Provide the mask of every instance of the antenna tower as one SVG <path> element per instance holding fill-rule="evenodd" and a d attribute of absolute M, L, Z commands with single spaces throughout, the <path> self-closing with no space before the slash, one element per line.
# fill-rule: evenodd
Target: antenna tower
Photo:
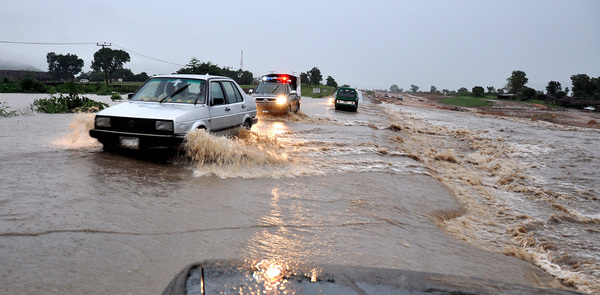
<path fill-rule="evenodd" d="M 241 54 L 240 69 L 243 69 L 243 51 L 242 49 Z"/>

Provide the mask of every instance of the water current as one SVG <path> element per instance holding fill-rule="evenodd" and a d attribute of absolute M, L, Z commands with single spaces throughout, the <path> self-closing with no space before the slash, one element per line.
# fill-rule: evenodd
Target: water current
<path fill-rule="evenodd" d="M 594 130 L 566 127 L 547 123 L 504 119 L 462 112 L 388 104 L 371 104 L 368 99 L 362 100 L 358 113 L 335 111 L 326 99 L 303 98 L 302 113 L 281 117 L 263 117 L 250 131 L 240 130 L 217 135 L 199 131 L 190 133 L 184 151 L 166 161 L 146 156 L 105 152 L 87 133 L 93 123 L 93 114 L 37 114 L 26 107 L 44 94 L 0 94 L 0 99 L 21 115 L 0 119 L 0 275 L 0 293 L 121 294 L 159 294 L 177 272 L 190 262 L 208 259 L 269 259 L 405 269 L 486 279 L 545 288 L 568 288 L 587 293 L 600 293 L 600 205 L 598 198 L 600 171 L 600 133 Z M 115 104 L 106 97 L 91 95 L 93 99 Z"/>

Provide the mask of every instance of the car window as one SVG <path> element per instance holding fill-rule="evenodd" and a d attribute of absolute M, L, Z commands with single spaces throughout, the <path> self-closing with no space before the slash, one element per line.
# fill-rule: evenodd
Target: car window
<path fill-rule="evenodd" d="M 237 88 L 234 84 L 233 82 L 222 82 L 223 87 L 225 90 L 226 95 L 227 93 L 227 98 L 230 103 L 241 102 L 242 102 L 242 97 Z"/>
<path fill-rule="evenodd" d="M 204 96 L 202 92 L 204 80 L 172 78 L 157 78 L 150 80 L 141 87 L 131 99 L 133 101 L 148 101 L 168 103 L 204 103 Z"/>
<path fill-rule="evenodd" d="M 266 93 L 281 94 L 285 94 L 286 88 L 288 86 L 287 84 L 275 83 L 265 82 L 261 82 L 257 87 L 255 92 L 258 93 Z"/>
<path fill-rule="evenodd" d="M 356 96 L 356 91 L 348 89 L 340 89 L 337 94 L 337 96 L 341 97 L 350 98 L 355 98 Z"/>
<path fill-rule="evenodd" d="M 224 94 L 223 90 L 221 86 L 221 83 L 217 81 L 214 81 L 210 83 L 211 94 L 212 100 L 214 105 L 225 104 L 227 104 L 226 98 Z"/>

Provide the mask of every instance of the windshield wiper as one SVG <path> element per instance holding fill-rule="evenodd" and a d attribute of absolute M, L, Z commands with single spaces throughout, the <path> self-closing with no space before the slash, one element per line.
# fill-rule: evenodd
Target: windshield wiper
<path fill-rule="evenodd" d="M 186 89 L 186 88 L 190 86 L 190 83 L 189 83 L 184 86 L 180 88 L 170 95 L 165 96 L 164 98 L 159 101 L 159 103 L 162 103 L 165 99 L 170 98 L 180 93 Z"/>

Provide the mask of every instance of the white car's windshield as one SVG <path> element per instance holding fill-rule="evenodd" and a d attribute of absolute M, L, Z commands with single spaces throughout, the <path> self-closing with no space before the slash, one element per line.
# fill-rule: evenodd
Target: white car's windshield
<path fill-rule="evenodd" d="M 258 85 L 255 92 L 258 93 L 266 93 L 281 94 L 285 94 L 285 89 L 286 91 L 287 84 L 265 82 L 264 82 Z"/>
<path fill-rule="evenodd" d="M 142 88 L 130 99 L 133 101 L 146 101 L 166 103 L 177 103 L 204 104 L 205 100 L 205 96 L 202 92 L 204 80 L 173 78 L 156 78 L 150 80 L 142 86 Z"/>

